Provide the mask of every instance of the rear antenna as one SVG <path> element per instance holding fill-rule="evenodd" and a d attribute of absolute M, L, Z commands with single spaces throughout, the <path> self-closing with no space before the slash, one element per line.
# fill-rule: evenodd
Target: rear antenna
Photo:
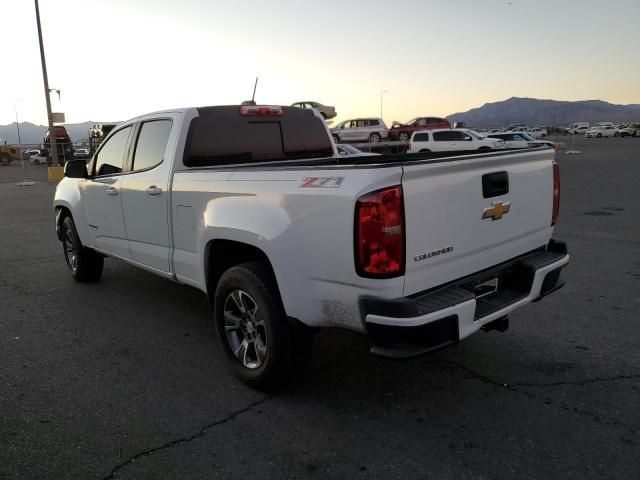
<path fill-rule="evenodd" d="M 242 105 L 256 106 L 255 97 L 256 90 L 257 88 L 258 78 L 257 76 L 255 82 L 254 86 L 253 93 L 251 100 L 244 101 L 240 104 Z"/>
<path fill-rule="evenodd" d="M 254 86 L 252 98 L 251 100 L 255 106 L 255 95 L 257 87 L 258 79 L 260 77 L 256 76 L 256 78 Z"/>

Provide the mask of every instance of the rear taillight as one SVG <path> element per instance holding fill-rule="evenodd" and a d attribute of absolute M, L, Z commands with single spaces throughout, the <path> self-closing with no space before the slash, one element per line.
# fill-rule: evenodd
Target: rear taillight
<path fill-rule="evenodd" d="M 553 162 L 553 207 L 551 224 L 552 226 L 556 224 L 558 219 L 560 204 L 560 178 L 559 165 L 555 162 Z"/>
<path fill-rule="evenodd" d="M 403 198 L 401 186 L 394 186 L 367 194 L 359 198 L 356 205 L 355 228 L 355 257 L 357 273 L 365 277 L 391 277 L 401 275 L 404 271 L 404 248 L 405 244 L 404 229 Z"/>

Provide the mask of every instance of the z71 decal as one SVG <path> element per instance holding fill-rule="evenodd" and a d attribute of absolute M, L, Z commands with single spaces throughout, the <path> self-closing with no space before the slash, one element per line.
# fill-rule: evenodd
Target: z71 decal
<path fill-rule="evenodd" d="M 299 188 L 340 188 L 341 185 L 345 177 L 306 177 L 302 179 Z"/>

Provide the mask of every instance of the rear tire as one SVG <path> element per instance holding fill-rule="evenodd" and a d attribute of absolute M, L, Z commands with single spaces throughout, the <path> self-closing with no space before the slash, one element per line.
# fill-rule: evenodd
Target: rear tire
<path fill-rule="evenodd" d="M 63 251 L 66 263 L 72 276 L 76 281 L 83 282 L 91 282 L 99 280 L 103 271 L 104 261 L 104 257 L 91 249 L 84 247 L 81 242 L 76 229 L 72 217 L 68 216 L 62 222 L 61 230 Z"/>
<path fill-rule="evenodd" d="M 597 138 L 602 138 L 602 134 L 600 133 L 598 133 L 597 136 Z"/>
<path fill-rule="evenodd" d="M 305 327 L 292 325 L 287 318 L 281 300 L 274 275 L 266 262 L 251 262 L 235 266 L 227 270 L 221 277 L 215 292 L 214 303 L 214 321 L 219 341 L 237 376 L 251 387 L 263 391 L 272 391 L 292 380 L 295 376 L 303 371 L 310 358 L 312 343 L 311 332 Z"/>
<path fill-rule="evenodd" d="M 336 144 L 340 143 L 340 139 L 338 135 L 333 135 L 333 139 Z"/>
<path fill-rule="evenodd" d="M 398 136 L 398 140 L 401 141 L 406 142 L 404 141 L 409 141 L 409 137 L 410 137 L 408 132 L 400 132 Z"/>
<path fill-rule="evenodd" d="M 419 153 L 425 153 L 432 152 L 428 149 L 423 149 L 419 150 Z"/>
<path fill-rule="evenodd" d="M 614 137 L 618 137 L 619 136 L 619 132 L 614 132 Z"/>

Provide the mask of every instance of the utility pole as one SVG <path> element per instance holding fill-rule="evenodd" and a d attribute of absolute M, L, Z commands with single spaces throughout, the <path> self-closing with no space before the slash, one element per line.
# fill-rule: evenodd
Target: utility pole
<path fill-rule="evenodd" d="M 38 0 L 34 0 L 35 6 L 37 25 L 39 40 L 40 52 L 42 69 L 47 112 L 50 146 L 52 158 L 52 163 L 59 166 L 57 146 L 54 129 L 52 112 L 51 109 L 51 105 L 47 71 L 43 42 L 39 10 Z"/>

